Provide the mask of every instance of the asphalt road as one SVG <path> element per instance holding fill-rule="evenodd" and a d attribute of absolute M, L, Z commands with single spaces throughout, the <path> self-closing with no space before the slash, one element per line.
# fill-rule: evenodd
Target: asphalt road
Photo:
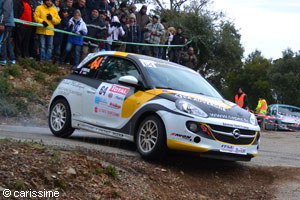
<path fill-rule="evenodd" d="M 100 151 L 109 153 L 113 153 L 132 156 L 138 156 L 138 154 L 133 143 L 104 136 L 94 133 L 82 131 L 75 131 L 71 137 L 66 139 L 54 137 L 48 128 L 36 127 L 12 126 L 8 126 L 0 125 L 0 138 L 9 138 L 19 140 L 23 140 L 41 142 L 41 140 L 44 144 L 58 147 L 70 150 L 76 150 L 77 148 Z M 258 156 L 254 158 L 249 162 L 243 162 L 243 164 L 253 166 L 285 166 L 300 167 L 300 132 L 279 132 L 267 131 L 261 133 L 261 142 Z"/>

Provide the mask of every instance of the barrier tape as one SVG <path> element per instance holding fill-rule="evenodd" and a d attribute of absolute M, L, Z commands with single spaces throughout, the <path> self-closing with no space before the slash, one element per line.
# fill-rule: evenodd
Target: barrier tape
<path fill-rule="evenodd" d="M 27 21 L 14 18 L 14 22 L 29 25 L 39 27 L 43 27 L 47 29 L 51 30 L 55 32 L 71 35 L 76 36 L 82 37 L 86 39 L 94 40 L 95 41 L 104 42 L 108 43 L 109 42 L 122 44 L 126 44 L 140 46 L 148 46 L 165 47 L 183 47 L 191 43 L 193 41 L 191 40 L 186 43 L 187 44 L 181 45 L 165 45 L 157 44 L 139 43 L 129 42 L 115 41 L 100 39 L 95 38 L 87 36 L 84 36 L 79 34 L 66 31 L 59 29 L 47 27 L 45 27 L 41 24 L 40 23 L 32 22 Z"/>
<path fill-rule="evenodd" d="M 286 130 L 294 132 L 300 132 L 299 130 L 292 129 L 287 127 L 287 125 L 286 126 L 283 126 L 274 122 L 267 118 L 264 118 L 269 122 L 265 122 L 265 124 L 269 124 L 274 125 Z M 288 126 L 292 126 L 290 125 L 288 125 Z"/>

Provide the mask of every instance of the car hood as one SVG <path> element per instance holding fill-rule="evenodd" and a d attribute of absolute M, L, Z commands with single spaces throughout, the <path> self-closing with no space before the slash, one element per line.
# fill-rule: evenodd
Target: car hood
<path fill-rule="evenodd" d="M 243 122 L 246 123 L 250 123 L 250 119 L 251 115 L 247 110 L 241 108 L 235 104 L 231 102 L 224 99 L 217 98 L 198 94 L 184 92 L 172 90 L 162 90 L 162 92 L 158 95 L 162 98 L 164 98 L 175 102 L 180 99 L 185 100 L 200 108 L 205 112 L 207 113 L 209 117 L 213 118 L 217 118 L 230 120 Z"/>

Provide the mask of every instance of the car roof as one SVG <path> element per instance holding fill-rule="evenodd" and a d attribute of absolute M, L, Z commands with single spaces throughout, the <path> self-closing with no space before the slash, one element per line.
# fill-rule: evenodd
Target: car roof
<path fill-rule="evenodd" d="M 157 58 L 144 55 L 137 54 L 124 52 L 116 51 L 99 51 L 101 52 L 92 53 L 88 55 L 91 58 L 93 58 L 97 56 L 104 56 L 108 55 L 115 56 L 119 56 L 121 57 L 133 59 L 135 61 L 139 62 L 140 59 L 143 59 L 152 61 L 158 63 L 164 63 L 168 64 L 168 67 L 171 67 L 178 68 L 178 67 L 191 70 L 191 69 L 182 65 L 165 60 Z"/>
<path fill-rule="evenodd" d="M 280 107 L 284 107 L 295 108 L 300 109 L 300 108 L 295 106 L 284 104 L 272 104 L 268 106 L 271 107 L 275 107 L 273 106 Z"/>

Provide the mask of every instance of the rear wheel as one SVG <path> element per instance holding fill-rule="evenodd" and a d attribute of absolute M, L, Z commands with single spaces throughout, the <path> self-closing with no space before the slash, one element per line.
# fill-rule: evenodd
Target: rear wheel
<path fill-rule="evenodd" d="M 139 126 L 136 137 L 136 142 L 137 148 L 142 157 L 150 159 L 158 158 L 164 155 L 166 151 L 166 137 L 165 128 L 163 123 L 160 118 L 154 115 L 151 115 L 143 120 Z"/>
<path fill-rule="evenodd" d="M 55 136 L 60 137 L 68 137 L 76 130 L 71 127 L 71 113 L 70 108 L 68 102 L 64 99 L 57 99 L 51 106 L 49 116 L 49 126 L 51 131 Z"/>

